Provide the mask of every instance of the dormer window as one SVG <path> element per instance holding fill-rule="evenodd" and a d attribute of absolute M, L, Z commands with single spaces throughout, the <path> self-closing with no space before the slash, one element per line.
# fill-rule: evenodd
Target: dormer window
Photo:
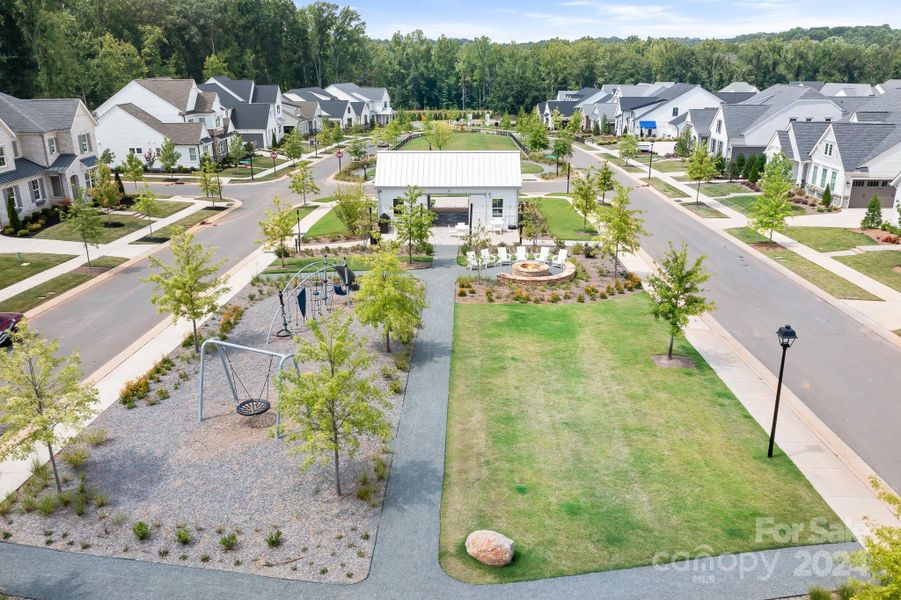
<path fill-rule="evenodd" d="M 722 129 L 722 124 L 723 124 L 722 120 L 718 120 L 717 122 L 716 129 L 716 133 L 721 133 Z"/>
<path fill-rule="evenodd" d="M 52 155 L 56 153 L 57 151 L 57 142 L 55 137 L 52 137 L 48 139 L 48 145 L 49 153 Z"/>
<path fill-rule="evenodd" d="M 88 134 L 80 134 L 78 138 L 80 153 L 84 153 L 88 152 L 92 150 L 90 135 Z"/>

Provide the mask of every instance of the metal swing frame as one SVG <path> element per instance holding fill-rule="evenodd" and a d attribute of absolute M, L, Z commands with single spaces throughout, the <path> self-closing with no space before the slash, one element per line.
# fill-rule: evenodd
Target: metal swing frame
<path fill-rule="evenodd" d="M 204 418 L 205 366 L 207 348 L 211 345 L 215 347 L 221 361 L 231 392 L 236 403 L 240 401 L 230 365 L 227 361 L 224 349 L 226 348 L 258 354 L 279 359 L 276 369 L 276 373 L 281 373 L 286 363 L 290 360 L 298 374 L 300 373 L 299 365 L 293 353 L 279 353 L 264 349 L 235 344 L 212 338 L 204 341 L 201 346 L 200 357 L 199 422 L 203 422 Z M 276 438 L 280 437 L 280 406 L 281 392 L 278 390 L 275 404 L 276 418 Z"/>
<path fill-rule="evenodd" d="M 340 276 L 336 267 L 343 267 L 348 268 L 347 260 L 324 256 L 322 260 L 309 263 L 295 273 L 278 292 L 278 306 L 271 320 L 267 335 L 267 346 L 274 336 L 280 338 L 291 337 L 293 334 L 289 322 L 287 309 L 285 304 L 286 300 L 292 301 L 301 288 L 306 287 L 307 283 L 314 280 L 326 282 L 326 297 L 328 297 L 327 284 L 332 273 L 340 279 L 347 286 L 346 278 Z M 280 326 L 279 330 L 274 332 L 275 326 Z"/>

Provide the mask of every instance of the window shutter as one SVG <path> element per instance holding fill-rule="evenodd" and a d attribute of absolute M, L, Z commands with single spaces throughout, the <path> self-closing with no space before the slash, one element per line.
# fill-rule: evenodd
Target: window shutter
<path fill-rule="evenodd" d="M 20 194 L 18 186 L 14 185 L 12 188 L 17 209 L 22 209 L 22 203 Z"/>
<path fill-rule="evenodd" d="M 43 179 L 39 179 L 39 185 L 41 197 L 41 201 L 47 198 L 47 196 L 45 192 L 44 180 Z"/>

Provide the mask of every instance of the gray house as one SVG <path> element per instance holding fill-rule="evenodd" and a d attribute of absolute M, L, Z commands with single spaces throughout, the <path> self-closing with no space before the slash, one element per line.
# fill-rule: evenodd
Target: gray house
<path fill-rule="evenodd" d="M 278 142 L 284 135 L 285 120 L 282 111 L 282 94 L 278 85 L 258 85 L 252 80 L 235 80 L 222 76 L 216 76 L 197 86 L 203 92 L 215 92 L 222 106 L 230 111 L 230 118 L 235 130 L 240 134 L 245 142 L 249 142 L 259 149 L 265 149 L 271 147 L 273 138 Z"/>
<path fill-rule="evenodd" d="M 8 203 L 10 199 L 20 218 L 78 194 L 81 189 L 90 187 L 90 171 L 96 164 L 95 148 L 96 144 L 95 131 L 97 123 L 85 105 L 79 99 L 38 99 L 24 100 L 0 93 L 0 195 L 2 202 L 0 209 L 0 224 L 9 225 Z"/>

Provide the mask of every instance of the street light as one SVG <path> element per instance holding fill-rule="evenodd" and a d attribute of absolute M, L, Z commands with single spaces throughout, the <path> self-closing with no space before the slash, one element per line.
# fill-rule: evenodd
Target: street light
<path fill-rule="evenodd" d="M 301 215 L 300 216 L 301 211 L 299 207 L 296 209 L 297 227 L 296 246 L 296 250 L 299 255 L 300 249 L 300 243 L 301 231 L 300 227 Z"/>
<path fill-rule="evenodd" d="M 649 184 L 650 186 L 651 171 L 652 167 L 653 155 L 653 142 L 651 142 L 650 145 L 650 153 L 649 157 L 648 174 Z"/>
<path fill-rule="evenodd" d="M 789 325 L 785 325 L 777 330 L 777 334 L 782 351 L 781 361 L 778 380 L 773 419 L 769 442 L 768 453 L 768 457 L 772 459 L 773 453 L 776 427 L 780 401 L 786 354 L 787 349 L 797 340 L 797 335 L 793 328 Z"/>

